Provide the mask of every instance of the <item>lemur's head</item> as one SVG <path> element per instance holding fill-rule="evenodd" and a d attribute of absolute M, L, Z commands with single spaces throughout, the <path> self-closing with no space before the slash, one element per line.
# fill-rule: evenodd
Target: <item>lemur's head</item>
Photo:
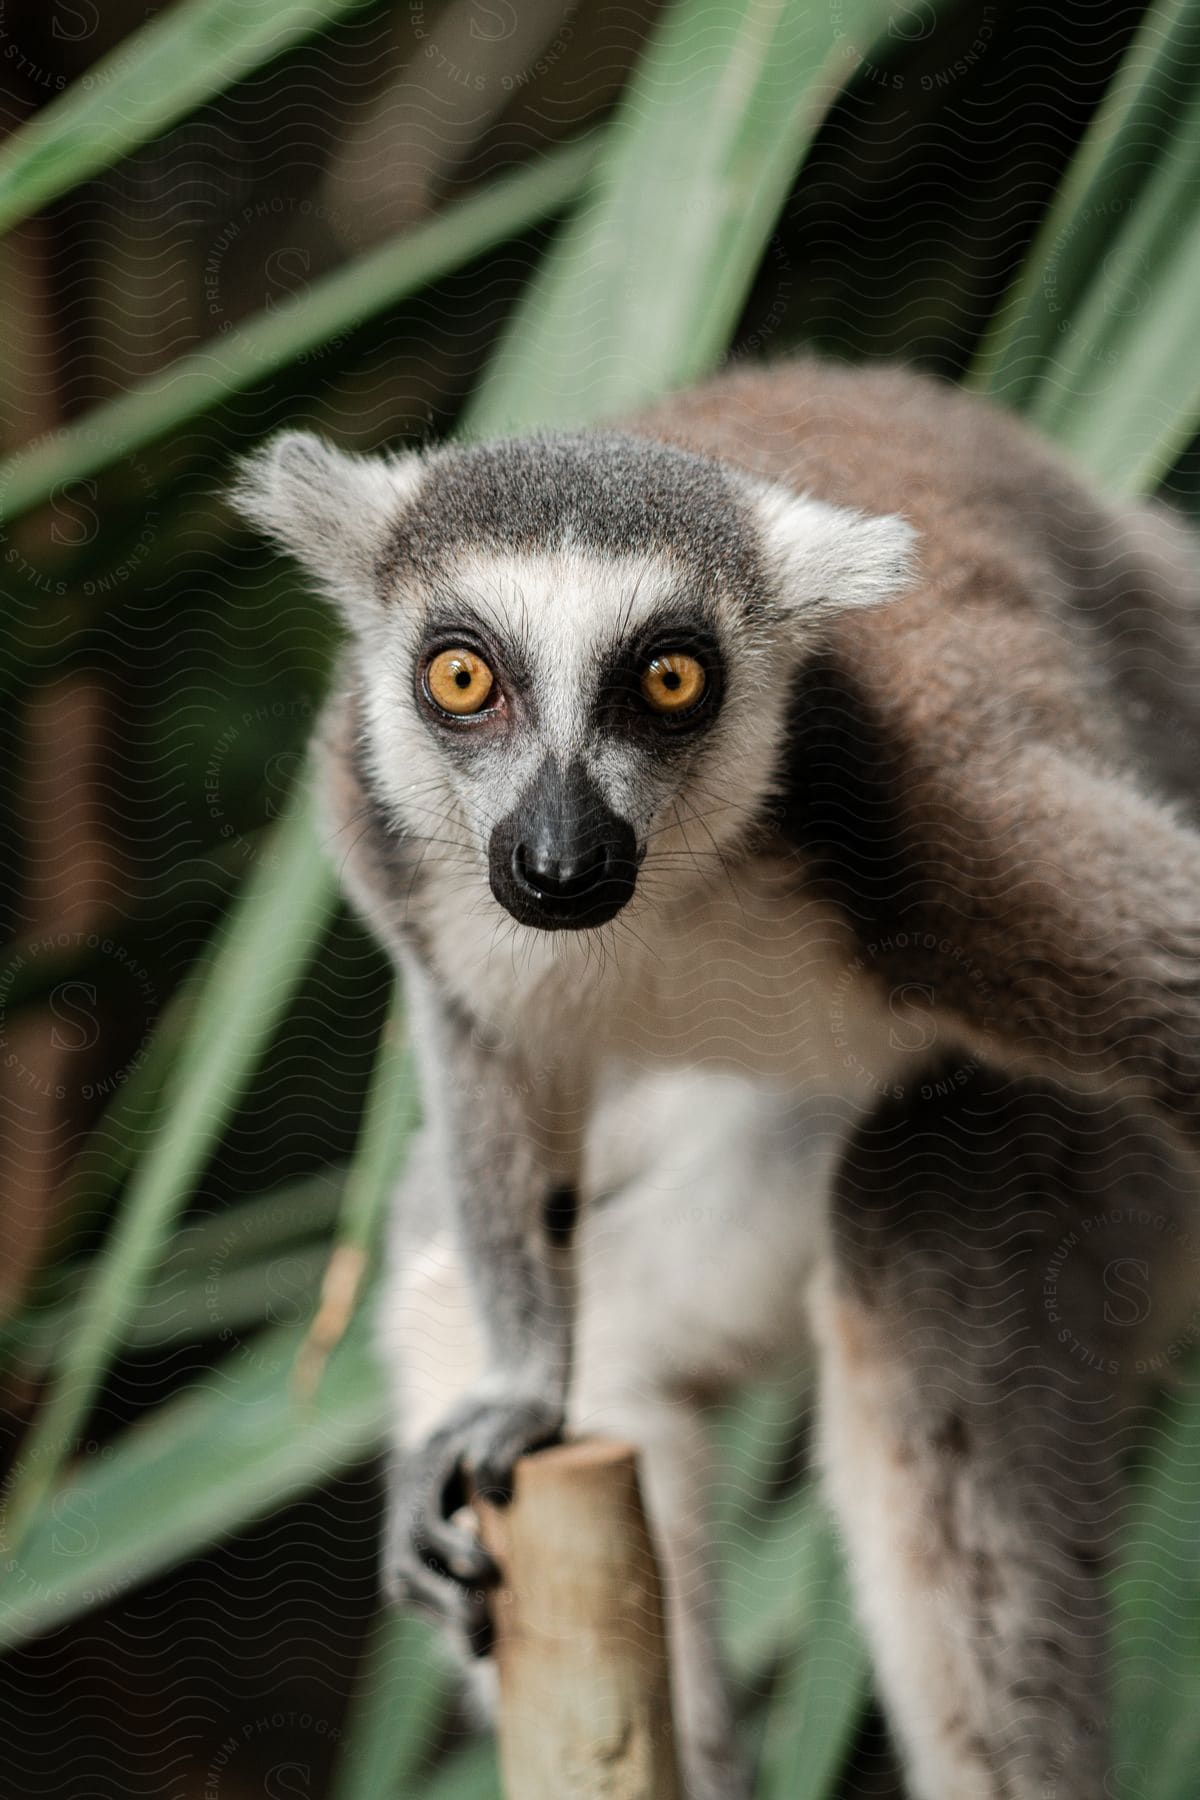
<path fill-rule="evenodd" d="M 792 676 L 832 614 L 886 600 L 905 583 L 913 532 L 899 517 L 865 517 L 760 481 L 730 467 L 644 439 L 612 435 L 549 436 L 372 459 L 348 455 L 305 433 L 279 436 L 244 463 L 236 496 L 244 512 L 297 557 L 340 608 L 354 638 L 361 674 L 371 783 L 404 832 L 488 879 L 495 899 L 523 925 L 549 930 L 598 926 L 615 917 L 640 884 L 653 904 L 656 872 L 661 892 L 734 843 L 772 792 Z"/>

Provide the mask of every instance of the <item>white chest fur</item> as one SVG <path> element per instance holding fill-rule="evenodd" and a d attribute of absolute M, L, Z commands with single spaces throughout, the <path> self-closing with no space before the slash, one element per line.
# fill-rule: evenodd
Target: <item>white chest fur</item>
<path fill-rule="evenodd" d="M 918 1075 L 922 1034 L 898 1027 L 898 1018 L 834 914 L 804 891 L 793 862 L 757 858 L 736 873 L 670 903 L 659 903 L 651 890 L 599 934 L 538 933 L 513 925 L 488 898 L 430 908 L 432 959 L 453 995 L 537 1068 L 583 1071 L 602 1080 L 607 1070 L 650 1072 L 691 1067 L 730 1072 L 811 1097 L 851 1100 L 866 1108 Z"/>

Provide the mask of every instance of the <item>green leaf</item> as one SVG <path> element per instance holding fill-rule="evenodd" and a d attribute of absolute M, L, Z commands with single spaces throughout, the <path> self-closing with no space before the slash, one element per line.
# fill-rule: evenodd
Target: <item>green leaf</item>
<path fill-rule="evenodd" d="M 491 1743 L 484 1742 L 473 1746 L 464 1753 L 452 1758 L 442 1770 L 423 1787 L 421 1800 L 503 1800 L 495 1748 Z"/>
<path fill-rule="evenodd" d="M 409 1143 L 421 1112 L 415 1066 L 407 1038 L 402 1007 L 397 996 L 383 1031 L 372 1074 L 358 1146 L 347 1179 L 337 1234 L 338 1245 L 372 1256 L 378 1244 L 387 1204 L 393 1195 Z"/>
<path fill-rule="evenodd" d="M 759 1785 L 759 1800 L 831 1800 L 869 1694 L 869 1668 L 867 1652 L 854 1617 L 840 1548 L 827 1517 L 813 1550 L 814 1568 L 807 1603 L 808 1625 L 801 1650 L 773 1698 L 769 1712 Z"/>
<path fill-rule="evenodd" d="M 393 1800 L 410 1793 L 421 1764 L 428 1756 L 445 1713 L 453 1686 L 445 1649 L 437 1643 L 433 1629 L 412 1612 L 388 1608 L 377 1621 L 355 1681 L 355 1691 L 344 1734 L 346 1746 L 335 1768 L 330 1800 Z"/>
<path fill-rule="evenodd" d="M 793 1380 L 757 1382 L 741 1390 L 718 1411 L 714 1429 L 714 1448 L 718 1478 L 714 1496 L 714 1527 L 719 1532 L 736 1528 L 769 1504 L 781 1461 L 791 1448 L 808 1405 Z"/>
<path fill-rule="evenodd" d="M 1012 290 L 1002 304 L 973 364 L 969 380 L 1021 405 L 1107 487 L 1132 494 L 1150 491 L 1167 476 L 1195 433 L 1200 410 L 1200 369 L 1195 358 L 1195 294 L 1200 278 L 1200 223 L 1193 203 L 1200 172 L 1200 83 L 1196 53 L 1200 46 L 1200 0 L 1161 0 L 1148 9 L 1111 87 L 1077 151 Z"/>
<path fill-rule="evenodd" d="M 281 371 L 301 355 L 328 342 L 567 206 L 578 192 L 596 156 L 596 141 L 591 136 L 566 144 L 540 160 L 498 180 L 437 216 L 312 283 L 308 288 L 190 354 L 64 428 L 35 441 L 0 465 L 0 522 L 9 521 L 45 500 L 59 487 L 91 475 L 170 432 L 191 417 Z"/>
<path fill-rule="evenodd" d="M 330 26 L 364 0 L 180 0 L 129 37 L 6 140 L 0 159 L 0 233 L 111 164 L 294 44 Z"/>
<path fill-rule="evenodd" d="M 1075 413 L 1091 413 L 1093 402 L 1104 393 L 1120 360 L 1122 336 L 1141 330 L 1146 298 L 1160 285 L 1159 276 L 1191 214 L 1200 166 L 1200 94 L 1198 90 L 1179 114 L 1169 114 L 1169 135 L 1161 146 L 1161 165 L 1145 176 L 1136 207 L 1124 209 L 1109 201 L 1110 226 L 1103 258 L 1068 313 L 1064 314 L 1052 364 L 1030 398 L 1029 416 L 1052 435 Z"/>
<path fill-rule="evenodd" d="M 123 1334 L 124 1346 L 137 1351 L 201 1342 L 275 1322 L 277 1310 L 285 1306 L 291 1315 L 308 1319 L 316 1303 L 321 1277 L 330 1256 L 326 1243 L 279 1246 L 266 1256 L 217 1262 L 190 1277 L 170 1276 L 159 1279 L 145 1291 Z M 69 1338 L 76 1307 L 68 1301 L 47 1313 L 9 1327 L 4 1336 L 6 1353 L 19 1352 L 24 1375 L 37 1374 L 54 1361 Z M 75 1290 L 82 1293 L 87 1281 L 80 1281 Z"/>
<path fill-rule="evenodd" d="M 21 1472 L 6 1505 L 4 1528 L 11 1542 L 17 1542 L 80 1432 L 112 1357 L 132 1319 L 149 1273 L 160 1258 L 165 1241 L 332 916 L 336 900 L 333 872 L 316 845 L 308 793 L 301 789 L 273 838 L 273 853 L 262 862 L 233 909 L 211 973 L 197 1004 L 191 1035 L 179 1053 L 170 1080 L 170 1101 L 162 1126 L 132 1178 L 119 1217 L 96 1263 L 54 1386 L 22 1445 Z"/>
<path fill-rule="evenodd" d="M 362 1283 L 371 1271 L 383 1233 L 384 1216 L 393 1197 L 420 1110 L 415 1067 L 407 1045 L 401 1009 L 395 999 L 378 1046 L 356 1150 L 348 1175 L 335 1244 L 323 1277 L 320 1306 L 302 1356 L 298 1379 L 312 1384 L 319 1380 L 324 1359 L 343 1333 L 357 1303 Z"/>
<path fill-rule="evenodd" d="M 1200 416 L 1200 360 L 1196 356 L 1197 317 L 1196 296 L 1200 289 L 1200 217 L 1192 204 L 1186 212 L 1182 182 L 1164 209 L 1144 198 L 1148 223 L 1158 229 L 1143 300 L 1129 316 L 1112 323 L 1104 342 L 1105 366 L 1084 390 L 1066 382 L 1049 407 L 1055 439 L 1074 453 L 1101 483 L 1128 494 L 1151 492 L 1167 475 L 1194 436 Z M 1193 188 L 1200 177 L 1200 157 L 1194 156 L 1187 170 Z M 1052 368 L 1047 383 L 1056 382 Z"/>
<path fill-rule="evenodd" d="M 203 1288 L 213 1280 L 215 1266 L 227 1272 L 270 1268 L 272 1259 L 309 1248 L 313 1239 L 328 1240 L 336 1220 L 345 1172 L 332 1168 L 225 1208 L 204 1219 L 179 1225 L 169 1240 L 130 1325 L 127 1343 L 141 1347 L 160 1341 L 178 1341 L 185 1333 L 172 1331 L 164 1319 L 171 1299 L 177 1304 L 179 1323 L 207 1324 Z M 37 1300 L 0 1325 L 0 1355 L 21 1358 L 26 1376 L 41 1371 L 69 1336 L 79 1296 L 93 1271 L 93 1262 L 81 1259 L 53 1262 L 45 1272 L 44 1289 Z M 268 1301 L 262 1300 L 260 1309 L 265 1319 Z M 228 1296 L 222 1291 L 222 1308 L 228 1304 Z"/>
<path fill-rule="evenodd" d="M 819 1589 L 818 1575 L 828 1523 L 814 1480 L 786 1500 L 760 1512 L 740 1530 L 720 1533 L 724 1569 L 722 1627 L 733 1668 L 742 1682 L 753 1687 L 764 1679 L 779 1657 L 802 1641 L 812 1625 L 812 1611 Z"/>
<path fill-rule="evenodd" d="M 1136 1791 L 1164 1800 L 1189 1800 L 1194 1793 L 1200 1735 L 1194 1702 L 1200 1675 L 1200 1392 L 1193 1390 L 1175 1399 L 1154 1423 L 1155 1444 L 1134 1493 L 1113 1586 L 1116 1692 L 1116 1766 L 1139 1772 Z"/>
<path fill-rule="evenodd" d="M 346 1168 L 333 1166 L 185 1223 L 172 1237 L 156 1273 L 156 1281 L 165 1282 L 181 1274 L 193 1276 L 210 1268 L 214 1258 L 225 1254 L 234 1265 L 294 1249 L 298 1242 L 329 1235 L 342 1201 L 346 1178 Z"/>
<path fill-rule="evenodd" d="M 303 1333 L 290 1327 L 260 1334 L 183 1395 L 155 1409 L 148 1419 L 99 1452 L 83 1455 L 23 1543 L 16 1541 L 0 1518 L 0 1648 L 9 1648 L 126 1591 L 353 1465 L 379 1447 L 387 1405 L 365 1326 L 357 1322 L 332 1355 L 321 1389 L 311 1401 L 301 1400 L 290 1377 Z M 26 1445 L 17 1456 L 16 1479 L 26 1476 L 38 1448 Z"/>
<path fill-rule="evenodd" d="M 1180 106 L 1188 102 L 1196 83 L 1200 45 L 1200 4 L 1195 0 L 1157 0 L 1146 12 L 1110 86 L 1071 162 L 1017 275 L 984 334 L 969 373 L 969 384 L 988 389 L 1016 407 L 1027 401 L 1046 378 L 1081 298 L 1096 282 L 1110 240 L 1123 221 L 1134 215 L 1139 191 L 1150 177 L 1167 173 L 1168 146 Z"/>
<path fill-rule="evenodd" d="M 707 372 L 723 353 L 797 168 L 852 59 L 888 29 L 892 11 L 879 0 L 848 0 L 835 10 L 797 5 L 791 0 L 678 0 L 668 12 L 626 90 L 588 196 L 525 294 L 467 414 L 471 432 L 595 420 L 620 412 Z"/>

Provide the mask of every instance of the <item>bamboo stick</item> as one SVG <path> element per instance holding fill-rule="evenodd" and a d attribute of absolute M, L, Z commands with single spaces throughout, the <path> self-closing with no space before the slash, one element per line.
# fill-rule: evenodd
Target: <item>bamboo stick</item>
<path fill-rule="evenodd" d="M 661 1582 L 640 1498 L 634 1450 L 620 1443 L 588 1442 L 556 1447 L 527 1456 L 517 1463 L 513 1503 L 503 1510 L 475 1500 L 484 1540 L 505 1577 L 493 1607 L 500 1692 L 499 1737 L 501 1770 L 508 1800 L 673 1800 L 681 1795 L 675 1756 Z"/>

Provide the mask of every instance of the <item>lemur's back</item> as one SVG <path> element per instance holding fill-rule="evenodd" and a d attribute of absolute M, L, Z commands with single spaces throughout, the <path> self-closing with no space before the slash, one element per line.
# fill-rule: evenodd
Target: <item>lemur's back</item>
<path fill-rule="evenodd" d="M 1179 797 L 1194 797 L 1200 754 L 1200 579 L 1193 535 L 1165 509 L 1099 498 L 1036 433 L 963 390 L 896 365 L 864 368 L 797 359 L 737 373 L 663 401 L 631 422 L 631 429 L 743 466 L 764 477 L 868 513 L 899 512 L 920 534 L 920 570 L 915 592 L 897 606 L 837 620 L 831 630 L 835 651 L 886 709 L 900 696 L 915 700 L 926 728 L 940 705 L 953 728 L 956 711 L 984 705 L 990 718 L 1011 694 L 1016 728 L 1027 706 L 1053 729 L 1126 761 L 1131 745 L 1145 773 Z"/>
<path fill-rule="evenodd" d="M 707 385 L 663 399 L 632 422 L 632 428 L 691 447 L 842 504 L 856 505 L 868 513 L 901 511 L 922 531 L 935 529 L 946 515 L 969 516 L 985 540 L 1003 531 L 1006 512 L 1025 537 L 1041 512 L 1053 530 L 1054 511 L 1073 500 L 1094 518 L 1095 502 L 1072 483 L 1052 451 L 1017 422 L 949 384 L 900 366 L 853 367 L 800 358 L 730 373 Z"/>
<path fill-rule="evenodd" d="M 680 443 L 839 504 L 856 506 L 868 513 L 899 512 L 921 532 L 922 582 L 950 587 L 979 576 L 1003 578 L 1015 559 L 1063 579 L 1091 581 L 1113 552 L 1118 509 L 1105 507 L 1043 440 L 1012 417 L 955 386 L 898 366 L 858 368 L 808 360 L 791 360 L 731 375 L 661 402 L 633 422 L 633 429 Z"/>

